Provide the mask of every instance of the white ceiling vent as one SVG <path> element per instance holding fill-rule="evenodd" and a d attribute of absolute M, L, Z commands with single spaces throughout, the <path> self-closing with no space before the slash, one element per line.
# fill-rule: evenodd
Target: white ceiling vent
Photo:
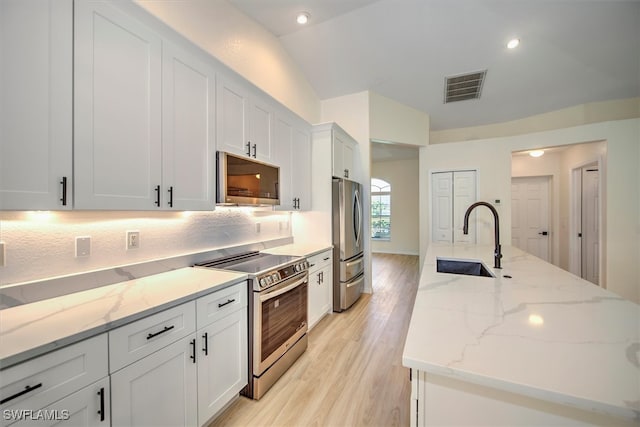
<path fill-rule="evenodd" d="M 479 99 L 487 70 L 453 76 L 445 77 L 445 103 L 474 99 Z"/>

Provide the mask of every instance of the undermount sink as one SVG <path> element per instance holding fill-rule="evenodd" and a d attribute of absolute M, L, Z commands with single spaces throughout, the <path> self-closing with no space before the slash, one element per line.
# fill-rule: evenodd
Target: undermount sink
<path fill-rule="evenodd" d="M 466 275 L 495 278 L 495 275 L 490 272 L 482 262 L 457 259 L 437 258 L 436 272 Z"/>

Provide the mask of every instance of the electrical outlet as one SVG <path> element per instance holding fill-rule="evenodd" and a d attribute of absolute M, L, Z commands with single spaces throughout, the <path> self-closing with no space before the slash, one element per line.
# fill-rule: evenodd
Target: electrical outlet
<path fill-rule="evenodd" d="M 258 221 L 256 224 L 255 222 L 255 227 L 256 233 L 260 233 L 261 227 L 261 225 Z"/>
<path fill-rule="evenodd" d="M 90 236 L 85 236 L 81 237 L 76 237 L 76 244 L 75 257 L 86 257 L 90 255 L 91 251 L 91 240 Z"/>
<path fill-rule="evenodd" d="M 4 242 L 0 242 L 0 267 L 4 267 L 6 262 L 6 245 Z"/>
<path fill-rule="evenodd" d="M 138 231 L 127 231 L 126 234 L 126 248 L 127 250 L 132 249 L 136 249 L 140 247 L 140 232 Z"/>

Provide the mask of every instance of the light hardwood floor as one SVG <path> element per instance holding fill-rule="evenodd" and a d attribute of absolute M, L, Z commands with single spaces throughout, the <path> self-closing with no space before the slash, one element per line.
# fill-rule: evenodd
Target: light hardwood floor
<path fill-rule="evenodd" d="M 410 387 L 409 370 L 402 366 L 401 358 L 418 282 L 418 256 L 373 254 L 373 294 L 365 294 L 347 311 L 326 316 L 310 332 L 308 349 L 259 402 L 240 397 L 209 426 L 409 426 Z"/>

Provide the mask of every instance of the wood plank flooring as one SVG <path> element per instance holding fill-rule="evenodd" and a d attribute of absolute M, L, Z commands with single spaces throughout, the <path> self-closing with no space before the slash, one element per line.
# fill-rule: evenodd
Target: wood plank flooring
<path fill-rule="evenodd" d="M 326 316 L 310 331 L 308 349 L 259 402 L 240 397 L 208 427 L 227 426 L 409 426 L 410 387 L 409 370 L 402 366 L 401 359 L 418 283 L 418 256 L 373 254 L 373 294 L 365 294 L 347 311 Z"/>

